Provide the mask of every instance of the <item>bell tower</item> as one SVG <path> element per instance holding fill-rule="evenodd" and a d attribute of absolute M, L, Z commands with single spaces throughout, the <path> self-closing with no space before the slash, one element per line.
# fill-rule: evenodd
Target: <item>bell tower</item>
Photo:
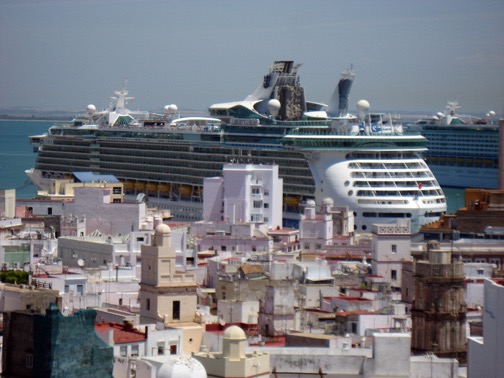
<path fill-rule="evenodd" d="M 141 252 L 142 261 L 140 289 L 139 295 L 140 301 L 140 314 L 142 319 L 157 322 L 161 321 L 167 324 L 192 322 L 196 311 L 197 299 L 197 284 L 195 274 L 176 271 L 176 251 L 171 242 L 171 229 L 167 224 L 162 224 L 157 227 L 153 238 L 152 245 L 142 245 Z"/>
<path fill-rule="evenodd" d="M 439 357 L 456 358 L 462 363 L 466 361 L 466 305 L 464 299 L 464 274 L 462 261 L 452 261 L 451 251 L 438 249 L 436 242 L 430 242 L 428 248 L 428 259 L 415 262 L 414 275 L 415 297 L 411 311 L 412 319 L 412 354 L 418 354 L 433 353 Z"/>

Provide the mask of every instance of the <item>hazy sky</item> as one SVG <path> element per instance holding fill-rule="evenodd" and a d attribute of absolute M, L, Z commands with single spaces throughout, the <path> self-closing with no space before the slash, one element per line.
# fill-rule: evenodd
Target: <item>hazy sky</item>
<path fill-rule="evenodd" d="M 231 0 L 0 0 L 0 107 L 25 106 L 78 110 L 93 102 L 98 108 L 106 107 L 112 94 L 127 79 L 130 92 L 137 99 L 134 107 L 146 110 L 161 109 L 165 104 L 175 103 L 182 109 L 204 110 L 213 103 L 243 99 L 258 86 L 273 60 L 293 60 L 304 65 L 299 70 L 307 99 L 328 102 L 342 70 L 353 64 L 357 76 L 350 97 L 350 111 L 359 99 L 368 99 L 373 110 L 436 112 L 444 109 L 448 100 L 459 100 L 464 113 L 495 111 L 501 116 L 504 109 L 504 0 L 424 0 L 420 1 L 388 0 L 339 1 L 333 0 L 251 0 L 247 1 Z"/>

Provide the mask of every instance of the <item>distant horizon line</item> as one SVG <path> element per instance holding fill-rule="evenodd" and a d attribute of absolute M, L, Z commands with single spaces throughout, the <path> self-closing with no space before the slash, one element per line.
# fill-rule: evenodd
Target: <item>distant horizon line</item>
<path fill-rule="evenodd" d="M 9 106 L 5 107 L 0 107 L 0 119 L 20 119 L 24 118 L 28 120 L 36 118 L 45 119 L 49 117 L 66 120 L 68 120 L 69 117 L 85 113 L 85 109 L 81 108 L 80 109 L 47 107 L 25 106 Z M 410 110 L 383 110 L 375 109 L 373 113 L 386 113 L 402 115 L 406 115 L 410 117 L 419 117 L 430 116 L 438 113 L 440 111 Z M 208 113 L 208 109 L 202 109 L 180 108 L 178 112 L 185 113 L 191 112 L 198 113 Z M 465 116 L 484 117 L 487 113 L 483 111 L 482 112 L 468 113 L 461 112 L 457 115 Z M 145 111 L 161 113 L 163 112 L 163 108 L 154 108 Z M 502 118 L 502 114 L 497 113 L 495 118 Z"/>

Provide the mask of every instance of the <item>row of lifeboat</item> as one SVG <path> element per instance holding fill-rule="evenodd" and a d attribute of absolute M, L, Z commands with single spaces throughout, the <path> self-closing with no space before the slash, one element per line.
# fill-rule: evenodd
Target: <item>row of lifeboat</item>
<path fill-rule="evenodd" d="M 197 186 L 183 185 L 163 183 L 157 183 L 141 181 L 125 181 L 124 184 L 125 191 L 131 191 L 155 193 L 166 194 L 172 191 L 183 196 L 192 196 L 190 195 L 200 196 L 202 188 Z M 284 205 L 291 207 L 298 207 L 303 199 L 299 196 L 285 196 L 283 200 Z"/>
<path fill-rule="evenodd" d="M 124 181 L 124 187 L 126 191 L 132 191 L 134 190 L 139 192 L 144 191 L 155 193 L 169 193 L 172 189 L 183 195 L 190 195 L 194 193 L 196 196 L 200 191 L 200 187 L 194 187 L 187 185 L 173 185 L 165 183 L 157 183 L 141 181 Z"/>

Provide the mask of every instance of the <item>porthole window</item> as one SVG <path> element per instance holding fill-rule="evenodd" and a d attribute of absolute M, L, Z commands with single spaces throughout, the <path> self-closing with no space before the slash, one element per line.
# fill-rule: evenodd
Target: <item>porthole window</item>
<path fill-rule="evenodd" d="M 348 191 L 348 196 L 352 196 L 353 195 L 353 191 L 351 190 Z"/>
<path fill-rule="evenodd" d="M 347 186 L 351 185 L 350 184 L 350 182 L 349 181 L 345 181 L 344 185 Z"/>

